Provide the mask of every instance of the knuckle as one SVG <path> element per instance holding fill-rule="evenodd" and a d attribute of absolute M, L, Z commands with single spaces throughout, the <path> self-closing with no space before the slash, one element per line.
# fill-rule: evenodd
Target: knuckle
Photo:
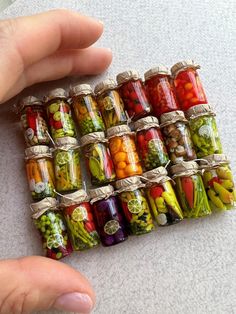
<path fill-rule="evenodd" d="M 63 17 L 61 16 L 66 17 L 64 16 L 68 17 L 71 17 L 72 14 L 74 14 L 74 12 L 68 9 L 62 8 L 60 9 L 51 10 L 51 12 L 57 16 L 59 18 Z"/>
<path fill-rule="evenodd" d="M 27 293 L 22 291 L 23 290 L 16 289 L 11 292 L 4 301 L 0 309 L 0 314 L 21 314 L 25 313 L 24 310 L 24 305 L 27 297 Z"/>
<path fill-rule="evenodd" d="M 11 40 L 16 30 L 16 20 L 12 19 L 10 19 L 6 20 L 0 21 L 0 40 Z"/>

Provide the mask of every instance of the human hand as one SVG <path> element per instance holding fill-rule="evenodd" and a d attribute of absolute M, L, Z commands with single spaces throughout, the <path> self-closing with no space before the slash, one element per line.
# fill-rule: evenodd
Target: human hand
<path fill-rule="evenodd" d="M 91 47 L 92 44 L 97 41 L 103 31 L 103 25 L 100 21 L 66 10 L 54 10 L 45 13 L 32 16 L 0 21 L 0 66 L 1 70 L 0 81 L 0 103 L 7 101 L 26 87 L 40 82 L 54 80 L 62 78 L 66 76 L 77 74 L 98 74 L 102 72 L 110 65 L 112 57 L 111 50 L 106 48 Z"/>
<path fill-rule="evenodd" d="M 19 18 L 11 20 L 0 21 L 0 66 L 1 70 L 0 81 L 0 103 L 5 102 L 26 87 L 35 83 L 57 79 L 74 74 L 97 74 L 105 70 L 110 64 L 112 57 L 110 49 L 90 47 L 102 34 L 103 26 L 99 21 L 65 10 L 57 10 L 29 17 Z M 27 313 L 54 308 L 71 312 L 86 313 L 90 312 L 95 301 L 94 293 L 88 281 L 77 271 L 62 263 L 41 257 L 27 257 L 21 259 L 0 261 L 0 314 L 10 314 Z"/>

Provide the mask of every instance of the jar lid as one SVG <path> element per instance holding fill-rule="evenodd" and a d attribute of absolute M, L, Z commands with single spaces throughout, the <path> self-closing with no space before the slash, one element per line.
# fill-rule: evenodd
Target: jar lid
<path fill-rule="evenodd" d="M 128 133 L 131 133 L 131 128 L 130 130 L 129 126 L 125 125 L 118 125 L 120 126 L 115 126 L 108 129 L 107 130 L 107 134 L 108 138 L 112 138 L 111 137 L 124 135 Z"/>
<path fill-rule="evenodd" d="M 117 86 L 116 82 L 112 79 L 107 79 L 101 82 L 96 85 L 94 90 L 95 92 L 95 94 L 99 95 L 108 90 L 114 89 L 118 87 Z"/>
<path fill-rule="evenodd" d="M 201 105 L 196 105 L 187 110 L 185 113 L 187 119 L 193 119 L 199 116 L 210 114 L 210 115 L 214 115 L 214 112 L 212 106 L 208 104 L 199 104 Z"/>
<path fill-rule="evenodd" d="M 197 172 L 199 168 L 197 163 L 194 161 L 184 161 L 172 166 L 171 166 L 170 170 L 171 174 L 176 176 L 180 175 L 184 175 L 184 174 L 188 175 L 191 171 L 191 173 L 195 173 Z"/>
<path fill-rule="evenodd" d="M 214 154 L 203 157 L 201 160 L 199 160 L 201 168 L 202 167 L 209 167 L 222 164 L 230 163 L 229 159 L 228 159 L 227 155 L 223 154 Z"/>
<path fill-rule="evenodd" d="M 140 130 L 149 128 L 154 127 L 158 127 L 159 129 L 160 125 L 159 127 L 159 122 L 157 118 L 153 116 L 147 116 L 149 117 L 145 117 L 138 120 L 134 123 L 134 128 L 136 131 L 140 131 Z"/>
<path fill-rule="evenodd" d="M 106 141 L 105 137 L 105 133 L 103 132 L 95 132 L 93 133 L 92 133 L 85 135 L 81 137 L 81 145 L 83 146 L 94 143 L 100 142 L 104 142 Z"/>
<path fill-rule="evenodd" d="M 75 96 L 84 95 L 92 94 L 93 92 L 91 85 L 87 84 L 79 84 L 73 87 L 71 87 L 70 91 L 70 95 L 71 97 Z"/>
<path fill-rule="evenodd" d="M 108 198 L 114 194 L 114 189 L 111 185 L 107 185 L 99 188 L 89 190 L 89 195 L 91 198 L 91 203 L 93 203 L 99 200 Z"/>
<path fill-rule="evenodd" d="M 200 65 L 199 65 L 192 60 L 186 60 L 179 62 L 175 64 L 171 67 L 171 72 L 173 76 L 177 75 L 180 71 L 188 68 L 196 69 L 200 69 Z"/>
<path fill-rule="evenodd" d="M 171 74 L 167 67 L 163 65 L 159 65 L 159 66 L 152 68 L 145 72 L 144 75 L 145 80 L 147 80 L 156 75 L 167 75 L 169 76 Z"/>
<path fill-rule="evenodd" d="M 133 176 L 131 177 L 130 177 L 116 181 L 115 185 L 117 190 L 121 190 L 126 189 L 133 188 L 134 185 L 137 188 L 139 188 L 142 183 L 141 178 L 137 176 Z"/>
<path fill-rule="evenodd" d="M 55 210 L 57 206 L 57 201 L 56 199 L 51 197 L 47 197 L 40 201 L 32 204 L 30 206 L 33 212 L 32 218 L 36 219 L 40 217 L 43 213 L 50 209 L 51 209 Z"/>
<path fill-rule="evenodd" d="M 63 137 L 61 138 L 57 138 L 55 141 L 55 145 L 59 147 L 60 149 L 60 146 L 77 146 L 78 144 L 78 142 L 76 138 L 70 137 Z"/>
<path fill-rule="evenodd" d="M 116 78 L 118 85 L 119 85 L 126 82 L 130 80 L 139 80 L 140 78 L 139 72 L 135 70 L 129 70 L 118 74 L 116 77 Z"/>
<path fill-rule="evenodd" d="M 44 101 L 45 102 L 47 103 L 48 102 L 55 99 L 67 99 L 68 95 L 65 89 L 61 88 L 58 88 L 54 89 L 48 92 L 47 96 L 45 96 Z"/>
<path fill-rule="evenodd" d="M 20 100 L 17 107 L 18 107 L 18 112 L 21 112 L 25 107 L 29 106 L 38 105 L 42 106 L 43 104 L 43 102 L 36 97 L 34 96 L 27 96 Z"/>
<path fill-rule="evenodd" d="M 148 171 L 144 173 L 143 174 L 144 177 L 150 180 L 160 176 L 167 176 L 167 172 L 166 168 L 161 166 L 161 167 L 156 168 L 152 170 Z"/>
<path fill-rule="evenodd" d="M 89 199 L 88 195 L 85 190 L 82 189 L 75 192 L 68 194 L 62 196 L 60 200 L 60 205 L 64 207 L 65 207 L 78 204 L 89 201 Z"/>
<path fill-rule="evenodd" d="M 50 148 L 48 146 L 42 145 L 37 145 L 25 149 L 25 155 L 27 159 L 31 158 L 35 158 L 46 157 L 52 158 L 52 153 L 51 155 Z"/>
<path fill-rule="evenodd" d="M 160 119 L 161 123 L 161 127 L 165 126 L 165 125 L 179 121 L 187 122 L 183 111 L 178 110 L 176 111 L 168 112 L 161 115 Z"/>

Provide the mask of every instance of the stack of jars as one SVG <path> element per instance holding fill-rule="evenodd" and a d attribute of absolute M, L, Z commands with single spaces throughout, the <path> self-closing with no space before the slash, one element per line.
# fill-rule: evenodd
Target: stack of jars
<path fill-rule="evenodd" d="M 59 88 L 52 91 L 44 98 L 44 103 L 32 96 L 22 100 L 20 104 L 21 119 L 27 146 L 26 152 L 26 166 L 30 190 L 33 200 L 38 202 L 31 205 L 34 221 L 42 236 L 44 248 L 48 257 L 59 259 L 69 254 L 73 250 L 79 251 L 97 246 L 101 240 L 103 246 L 109 246 L 125 241 L 129 235 L 136 235 L 148 233 L 154 229 L 153 218 L 159 226 L 167 226 L 179 222 L 184 218 L 196 218 L 211 214 L 211 210 L 227 210 L 236 205 L 236 193 L 228 159 L 223 153 L 213 110 L 208 102 L 197 72 L 200 67 L 191 60 L 176 63 L 170 70 L 163 66 L 150 69 L 144 74 L 145 82 L 141 78 L 135 69 L 117 74 L 117 84 L 110 78 L 98 84 L 93 91 L 90 85 L 84 83 L 70 88 L 70 100 L 65 90 Z M 84 157 L 90 178 L 89 193 L 81 176 L 81 161 Z M 77 133 L 81 141 L 77 142 Z M 54 148 L 49 147 L 51 141 Z M 72 113 L 73 108 L 75 123 Z"/>

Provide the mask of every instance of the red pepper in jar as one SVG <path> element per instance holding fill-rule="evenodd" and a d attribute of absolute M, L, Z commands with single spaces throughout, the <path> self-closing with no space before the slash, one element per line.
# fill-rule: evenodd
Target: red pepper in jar
<path fill-rule="evenodd" d="M 148 101 L 145 89 L 137 71 L 131 70 L 132 71 L 127 71 L 117 74 L 117 82 L 119 86 L 119 90 L 129 116 L 131 119 L 136 120 L 147 115 L 151 112 L 151 107 Z"/>
<path fill-rule="evenodd" d="M 207 99 L 202 85 L 200 79 L 196 70 L 200 68 L 200 65 L 195 64 L 193 60 L 187 60 L 175 64 L 171 69 L 172 74 L 174 78 L 174 83 L 178 99 L 182 110 L 185 111 L 191 107 L 199 104 L 203 104 L 207 103 Z"/>
<path fill-rule="evenodd" d="M 164 113 L 172 111 L 179 110 L 180 109 L 175 93 L 174 89 L 169 70 L 164 66 L 159 66 L 149 70 L 144 74 L 145 78 L 145 85 L 149 100 L 153 108 L 154 114 L 158 118 Z"/>

